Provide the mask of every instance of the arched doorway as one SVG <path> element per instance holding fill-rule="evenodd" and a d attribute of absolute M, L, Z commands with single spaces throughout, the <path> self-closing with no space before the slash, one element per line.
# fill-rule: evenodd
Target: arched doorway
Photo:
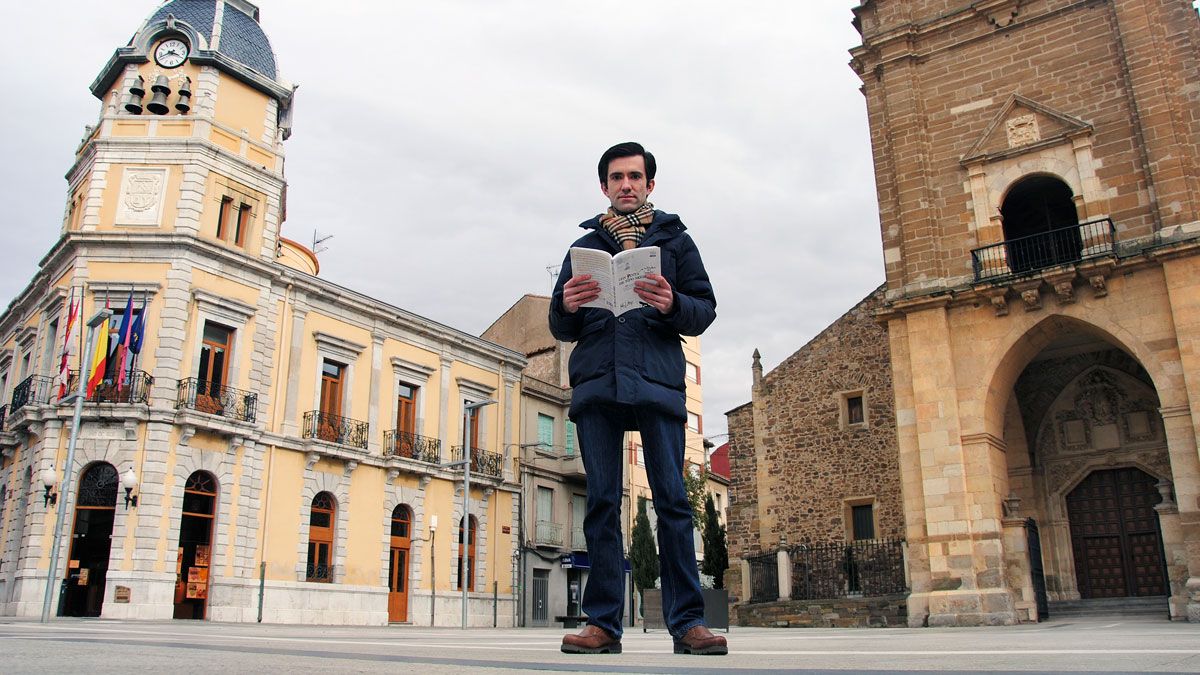
<path fill-rule="evenodd" d="M 1082 247 L 1078 226 L 1079 220 L 1071 188 L 1056 176 L 1032 175 L 1021 179 L 1011 186 L 1000 209 L 1007 250 L 1007 261 L 1012 272 L 1017 273 L 1039 269 L 1079 259 Z"/>
<path fill-rule="evenodd" d="M 397 505 L 392 513 L 390 530 L 389 581 L 388 610 L 389 622 L 406 622 L 408 611 L 408 586 L 411 537 L 411 511 L 406 505 Z"/>
<path fill-rule="evenodd" d="M 185 484 L 182 505 L 180 532 L 177 553 L 177 579 L 174 604 L 174 619 L 205 619 L 210 579 L 212 538 L 216 499 L 218 491 L 215 477 L 205 471 L 197 471 L 190 476 Z"/>
<path fill-rule="evenodd" d="M 101 462 L 87 467 L 82 474 L 76 502 L 75 519 L 66 572 L 66 587 L 62 601 L 62 616 L 97 617 L 101 615 L 110 553 L 119 478 L 116 468 L 110 464 Z"/>
<path fill-rule="evenodd" d="M 310 509 L 308 556 L 306 575 L 306 581 L 325 583 L 332 583 L 334 578 L 334 525 L 336 521 L 337 502 L 330 492 L 320 492 L 313 498 Z"/>
<path fill-rule="evenodd" d="M 1154 478 L 1140 469 L 1130 467 L 1095 471 L 1088 475 L 1066 498 L 1078 589 L 1082 599 L 1090 598 L 1167 595 L 1166 575 L 1158 515 L 1153 507 L 1161 500 Z"/>

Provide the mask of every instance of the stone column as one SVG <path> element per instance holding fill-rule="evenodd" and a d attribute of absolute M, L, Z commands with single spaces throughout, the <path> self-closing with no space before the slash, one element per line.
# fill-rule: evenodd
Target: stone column
<path fill-rule="evenodd" d="M 375 455 L 381 454 L 381 444 L 382 434 L 379 427 L 380 415 L 380 391 L 382 376 L 382 372 L 384 336 L 380 334 L 372 334 L 371 367 L 368 416 L 368 453 Z"/>
<path fill-rule="evenodd" d="M 305 342 L 304 337 L 304 326 L 307 314 L 307 310 L 300 307 L 302 301 L 301 294 L 297 292 L 292 311 L 291 337 L 288 346 L 289 353 L 287 383 L 284 405 L 284 418 L 280 429 L 285 436 L 298 436 L 299 432 L 298 411 L 297 413 L 299 382 L 303 375 L 300 371 Z"/>

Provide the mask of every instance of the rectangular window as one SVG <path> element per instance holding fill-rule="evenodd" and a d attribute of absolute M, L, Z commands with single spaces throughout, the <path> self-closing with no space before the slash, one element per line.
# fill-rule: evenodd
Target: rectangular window
<path fill-rule="evenodd" d="M 536 515 L 536 519 L 540 521 L 553 522 L 553 490 L 547 487 L 539 486 L 537 490 Z"/>
<path fill-rule="evenodd" d="M 569 420 L 566 421 L 565 440 L 565 449 L 564 454 L 569 457 L 575 456 L 576 436 L 576 428 L 574 423 Z"/>
<path fill-rule="evenodd" d="M 695 413 L 689 411 L 687 414 L 687 428 L 694 433 L 701 433 L 702 427 L 701 416 Z"/>
<path fill-rule="evenodd" d="M 864 421 L 864 415 L 863 398 L 861 394 L 847 397 L 846 402 L 847 422 L 849 425 L 862 424 Z"/>
<path fill-rule="evenodd" d="M 243 247 L 245 243 L 245 237 L 250 225 L 250 220 L 252 213 L 250 205 L 245 204 L 241 204 L 238 211 L 236 226 L 234 234 L 233 243 L 239 247 Z"/>
<path fill-rule="evenodd" d="M 205 321 L 200 354 L 200 361 L 197 378 L 200 382 L 199 386 L 200 392 L 213 396 L 219 396 L 221 387 L 227 383 L 228 357 L 232 342 L 233 329 L 209 321 Z"/>
<path fill-rule="evenodd" d="M 700 380 L 700 371 L 699 366 L 689 361 L 685 362 L 686 370 L 686 376 L 689 381 L 699 384 Z"/>
<path fill-rule="evenodd" d="M 469 411 L 469 413 L 464 412 L 463 419 L 463 427 L 464 441 L 463 445 L 473 449 L 480 449 L 479 441 L 480 435 L 480 408 L 474 408 Z M 470 425 L 471 437 L 468 444 L 466 437 L 465 438 L 468 414 L 470 417 Z M 472 402 L 464 400 L 464 406 Z"/>
<path fill-rule="evenodd" d="M 539 413 L 537 418 L 538 426 L 538 437 L 539 449 L 548 452 L 553 451 L 554 443 L 554 417 Z"/>
<path fill-rule="evenodd" d="M 640 443 L 635 446 L 635 461 L 636 465 L 641 467 L 645 467 L 645 463 L 644 448 Z"/>
<path fill-rule="evenodd" d="M 415 423 L 415 400 L 417 387 L 401 383 L 399 386 L 399 391 L 397 401 L 397 415 L 396 428 L 398 432 L 416 434 Z"/>
<path fill-rule="evenodd" d="M 223 197 L 219 208 L 216 231 L 216 238 L 225 240 L 232 216 L 232 211 L 233 201 L 231 197 Z"/>
<path fill-rule="evenodd" d="M 851 507 L 852 523 L 852 532 L 854 540 L 870 540 L 875 538 L 875 531 L 873 515 L 873 504 L 860 504 Z"/>
<path fill-rule="evenodd" d="M 55 361 L 54 357 L 56 353 L 55 345 L 59 337 L 57 333 L 59 325 L 57 318 L 48 325 L 46 339 L 44 349 L 44 355 L 42 369 L 43 373 L 55 376 L 58 372 L 59 363 Z"/>
<path fill-rule="evenodd" d="M 342 412 L 342 391 L 345 366 L 327 359 L 323 361 L 320 398 L 320 412 L 326 415 L 341 416 Z"/>

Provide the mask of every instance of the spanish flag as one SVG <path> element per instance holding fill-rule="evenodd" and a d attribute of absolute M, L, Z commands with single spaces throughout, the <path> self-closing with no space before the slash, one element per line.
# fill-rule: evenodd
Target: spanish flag
<path fill-rule="evenodd" d="M 108 353 L 109 331 L 109 318 L 105 318 L 94 334 L 96 338 L 96 342 L 87 384 L 87 397 L 91 398 L 95 390 L 104 380 Z M 106 300 L 106 309 L 108 304 Z"/>

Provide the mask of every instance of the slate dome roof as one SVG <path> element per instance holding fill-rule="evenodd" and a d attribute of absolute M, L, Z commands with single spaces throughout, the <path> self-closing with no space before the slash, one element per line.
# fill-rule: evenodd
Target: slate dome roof
<path fill-rule="evenodd" d="M 169 14 L 177 20 L 187 24 L 207 41 L 207 48 L 217 45 L 215 51 L 272 80 L 277 80 L 276 60 L 268 38 L 258 23 L 258 8 L 244 0 L 169 0 L 155 11 L 143 25 L 143 29 L 166 20 Z M 219 27 L 216 19 L 220 7 L 221 19 Z M 192 45 L 193 50 L 202 46 Z"/>

